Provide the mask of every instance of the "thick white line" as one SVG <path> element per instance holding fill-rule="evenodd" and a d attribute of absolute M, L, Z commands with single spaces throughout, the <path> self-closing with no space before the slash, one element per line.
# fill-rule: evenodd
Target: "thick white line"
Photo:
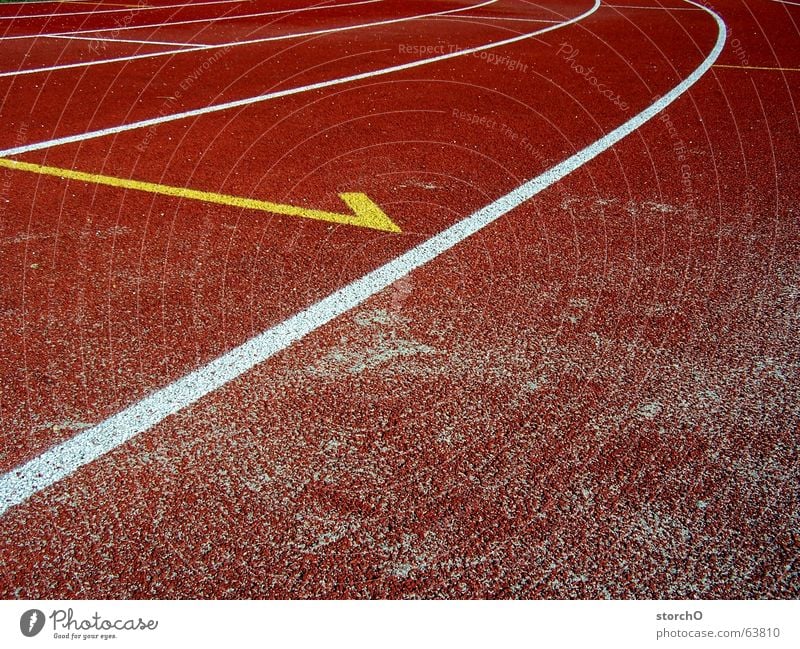
<path fill-rule="evenodd" d="M 104 28 L 87 29 L 47 34 L 34 34 L 0 37 L 0 40 L 15 40 L 35 38 L 42 36 L 64 36 L 82 34 L 95 34 L 105 32 L 117 32 L 129 30 L 169 27 L 179 25 L 203 23 L 215 23 L 227 20 L 232 20 L 277 15 L 292 14 L 304 12 L 332 9 L 382 2 L 385 0 L 358 0 L 360 1 L 331 5 L 318 5 L 300 8 L 236 15 L 226 15 L 215 17 L 139 25 L 127 25 Z"/>
<path fill-rule="evenodd" d="M 250 342 L 226 354 L 210 364 L 192 373 L 72 439 L 52 448 L 28 463 L 0 477 L 0 516 L 9 507 L 19 503 L 150 427 L 230 380 L 230 368 L 220 375 L 220 368 L 233 360 L 238 368 L 243 361 L 235 361 L 245 353 Z M 573 24 L 593 14 L 600 7 L 600 0 L 595 0 L 594 5 L 587 11 L 558 25 L 554 25 L 502 41 L 441 56 L 294 89 L 207 108 L 140 122 L 1 151 L 1 157 L 50 147 L 148 126 L 266 100 L 275 97 L 372 77 L 452 58 L 512 43 Z M 292 323 L 307 317 L 319 327 L 337 314 L 321 321 L 312 307 L 259 337 L 267 335 L 278 341 L 284 340 L 281 347 L 266 347 L 264 342 L 257 344 L 269 353 L 265 359 L 297 339 L 280 332 L 282 327 L 294 327 Z M 212 379 L 215 375 L 225 380 L 217 384 Z M 197 381 L 208 388 L 205 392 L 199 390 Z M 304 331 L 300 327 L 301 336 L 314 328 Z M 331 297 L 322 301 L 329 305 Z M 164 404 L 172 404 L 165 411 Z"/>
<path fill-rule="evenodd" d="M 199 49 L 204 46 L 194 44 L 170 42 L 158 41 L 150 41 L 127 39 L 80 36 L 65 36 L 53 34 L 40 37 L 56 39 L 69 40 L 98 41 L 108 43 L 114 42 L 153 45 L 160 45 Z"/>
<path fill-rule="evenodd" d="M 647 108 L 600 139 L 538 176 L 428 240 L 286 320 L 95 426 L 52 448 L 25 464 L 0 476 L 0 515 L 58 481 L 218 389 L 327 323 L 357 306 L 411 272 L 436 258 L 596 157 L 647 122 L 677 99 L 701 78 L 717 59 L 725 43 L 727 30 L 723 21 L 713 10 L 702 7 L 717 23 L 718 35 L 712 51 L 687 78 Z M 599 5 L 599 0 L 595 0 L 594 12 Z"/>
<path fill-rule="evenodd" d="M 6 72 L 0 73 L 0 77 L 15 76 L 111 63 L 137 60 L 177 54 L 193 51 L 221 49 L 232 47 L 276 41 L 348 31 L 433 17 L 443 16 L 449 14 L 482 7 L 496 2 L 499 0 L 486 0 L 482 3 L 477 5 L 438 12 L 373 22 L 301 33 L 295 33 L 236 42 L 208 45 L 199 45 L 192 50 L 183 49 L 166 51 L 84 62 L 51 66 L 43 68 L 26 69 L 13 72 Z M 377 0 L 362 0 L 362 2 L 351 3 L 351 5 L 362 4 Z M 51 34 L 46 36 L 62 35 L 60 34 Z"/>
<path fill-rule="evenodd" d="M 127 8 L 100 10 L 90 10 L 77 12 L 44 14 L 37 14 L 6 16 L 0 16 L 0 20 L 9 20 L 27 18 L 46 18 L 68 16 L 102 14 L 151 10 L 164 9 L 169 9 L 198 6 L 203 5 L 212 5 L 234 3 L 245 4 L 252 0 L 210 0 L 212 1 L 194 2 L 170 5 L 156 6 L 132 6 Z M 26 4 L 30 6 L 29 2 L 20 4 Z M 16 3 L 4 3 L 7 4 L 18 4 Z M 56 3 L 62 5 L 64 3 Z"/>

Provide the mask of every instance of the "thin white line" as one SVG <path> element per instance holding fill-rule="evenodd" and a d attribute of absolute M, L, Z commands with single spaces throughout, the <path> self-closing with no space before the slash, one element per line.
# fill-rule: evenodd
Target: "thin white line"
<path fill-rule="evenodd" d="M 675 7 L 651 6 L 625 6 L 605 4 L 607 5 L 603 5 L 607 8 L 622 9 L 635 9 L 652 10 L 675 11 L 697 11 L 699 8 L 689 7 L 683 7 L 679 8 Z"/>
<path fill-rule="evenodd" d="M 75 40 L 109 42 L 131 43 L 153 45 L 161 45 L 181 47 L 196 49 L 201 49 L 203 45 L 182 43 L 157 41 L 150 41 L 129 39 L 75 36 L 57 35 L 44 35 L 41 37 L 48 38 L 70 40 Z"/>
<path fill-rule="evenodd" d="M 496 2 L 499 0 L 487 0 L 481 4 L 434 13 L 360 24 L 301 33 L 288 34 L 245 41 L 208 45 L 199 45 L 192 50 L 184 49 L 142 54 L 115 58 L 59 65 L 42 68 L 26 69 L 13 72 L 6 72 L 0 73 L 0 78 L 65 69 L 92 66 L 110 63 L 136 60 L 183 53 L 226 48 L 268 42 L 347 31 L 440 16 L 482 7 Z M 365 0 L 372 3 L 377 0 Z"/>
<path fill-rule="evenodd" d="M 19 0 L 21 1 L 9 2 L 2 3 L 7 6 L 24 5 L 30 5 L 32 0 Z M 37 2 L 37 4 L 45 5 L 46 4 L 57 4 L 55 5 L 63 4 L 58 0 L 48 0 L 41 2 Z"/>
<path fill-rule="evenodd" d="M 717 22 L 718 36 L 711 53 L 686 79 L 643 111 L 592 144 L 444 231 L 286 320 L 93 427 L 52 448 L 25 464 L 0 476 L 0 515 L 58 481 L 218 389 L 339 316 L 354 308 L 414 270 L 426 264 L 599 155 L 644 124 L 686 92 L 712 65 L 722 51 L 726 38 L 726 25 L 713 10 L 702 7 Z M 562 24 L 568 25 L 587 16 L 598 8 L 600 0 L 596 0 L 590 11 Z"/>
<path fill-rule="evenodd" d="M 452 19 L 469 20 L 489 20 L 512 21 L 528 22 L 549 23 L 557 23 L 560 21 L 546 19 L 524 18 L 498 17 L 480 16 L 453 16 Z"/>
<path fill-rule="evenodd" d="M 113 13 L 164 9 L 170 9 L 194 6 L 223 4 L 232 3 L 238 3 L 243 4 L 251 2 L 251 0 L 212 0 L 214 1 L 196 2 L 171 5 L 155 6 L 133 6 L 126 8 L 103 10 L 90 10 L 78 12 L 43 14 L 16 15 L 12 16 L 0 16 L 0 20 L 5 20 L 37 18 L 47 18 L 67 16 L 104 14 Z M 3 3 L 6 4 L 17 4 L 15 3 Z"/>
<path fill-rule="evenodd" d="M 304 12 L 332 9 L 382 2 L 384 0 L 358 0 L 360 1 L 333 5 L 315 6 L 292 9 L 236 15 L 227 15 L 216 17 L 140 25 L 132 25 L 103 28 L 87 29 L 49 34 L 35 34 L 0 37 L 0 40 L 14 40 L 34 38 L 41 36 L 87 34 L 93 34 L 110 31 L 115 33 L 120 31 L 168 27 L 179 25 L 202 23 L 215 23 L 227 20 L 234 20 L 275 15 L 292 14 Z"/>
<path fill-rule="evenodd" d="M 16 147 L 0 151 L 0 158 L 106 136 L 142 128 L 147 128 L 174 121 L 213 113 L 263 102 L 277 98 L 389 74 L 475 53 L 514 43 L 566 26 L 595 12 L 600 5 L 600 0 L 595 0 L 595 5 L 584 14 L 563 23 L 542 28 L 535 31 L 492 43 L 406 63 L 298 87 L 277 91 L 256 96 L 168 115 L 163 115 L 153 118 L 107 128 Z"/>
<path fill-rule="evenodd" d="M 771 1 L 783 4 L 795 6 L 800 6 L 800 3 L 796 2 L 792 2 L 788 0 L 771 0 Z"/>

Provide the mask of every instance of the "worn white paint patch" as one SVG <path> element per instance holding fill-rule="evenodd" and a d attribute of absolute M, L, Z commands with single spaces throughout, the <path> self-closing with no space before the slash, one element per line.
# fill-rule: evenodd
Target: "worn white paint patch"
<path fill-rule="evenodd" d="M 437 350 L 431 346 L 403 337 L 404 319 L 394 313 L 380 309 L 358 314 L 354 319 L 355 323 L 365 331 L 350 339 L 345 339 L 332 349 L 317 363 L 307 370 L 313 376 L 325 377 L 334 376 L 342 372 L 355 375 L 405 357 L 412 357 L 422 355 L 436 354 Z"/>
<path fill-rule="evenodd" d="M 652 420 L 662 411 L 663 407 L 661 403 L 656 401 L 656 402 L 645 403 L 640 405 L 637 410 L 637 414 L 643 418 Z"/>

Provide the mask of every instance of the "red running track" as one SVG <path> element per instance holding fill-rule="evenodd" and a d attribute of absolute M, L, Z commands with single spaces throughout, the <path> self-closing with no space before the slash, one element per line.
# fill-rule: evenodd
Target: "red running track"
<path fill-rule="evenodd" d="M 797 8 L 724 2 L 718 10 L 729 36 L 716 64 L 675 103 L 615 146 L 468 239 L 242 376 L 13 507 L 0 517 L 0 593 L 21 598 L 362 597 L 742 598 L 798 596 L 797 467 L 798 178 L 793 164 L 798 138 Z M 140 129 L 8 155 L 24 162 L 337 211 L 341 191 L 365 191 L 403 230 L 392 234 L 0 169 L 2 199 L 0 329 L 1 470 L 9 473 L 421 243 L 614 130 L 689 76 L 714 48 L 718 29 L 711 15 L 681 0 L 646 2 L 612 2 L 573 25 L 493 50 Z M 226 49 L 201 51 L 0 77 L 4 128 L 0 148 L 9 149 L 407 63 L 436 53 L 507 39 L 583 13 L 593 6 L 586 0 L 541 5 L 502 0 L 479 9 Z M 389 21 L 478 3 L 385 2 L 300 16 L 129 30 L 119 38 L 214 44 Z M 163 51 L 154 45 L 113 43 L 99 52 L 77 41 L 40 37 L 0 41 L 4 72 Z M 109 14 L 14 21 L 6 36 L 109 27 Z M 150 12 L 170 22 L 229 12 L 222 6 Z M 264 13 L 287 4 L 256 2 Z"/>

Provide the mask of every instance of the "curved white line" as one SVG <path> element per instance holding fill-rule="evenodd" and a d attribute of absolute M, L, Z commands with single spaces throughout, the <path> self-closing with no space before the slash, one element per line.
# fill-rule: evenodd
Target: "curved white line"
<path fill-rule="evenodd" d="M 201 23 L 216 23 L 225 20 L 229 20 L 298 13 L 347 7 L 381 2 L 385 0 L 360 0 L 358 1 L 333 5 L 323 5 L 238 15 L 225 15 L 217 17 L 141 25 L 125 25 L 107 28 L 86 29 L 73 31 L 49 33 L 41 33 L 0 37 L 0 41 L 11 40 L 34 39 L 40 37 L 67 36 L 108 32 L 117 33 L 125 30 L 170 27 L 177 25 Z"/>
<path fill-rule="evenodd" d="M 137 60 L 190 52 L 195 53 L 201 51 L 221 49 L 246 45 L 284 40 L 342 32 L 427 18 L 436 17 L 483 7 L 494 3 L 499 0 L 486 0 L 478 5 L 425 14 L 347 26 L 300 33 L 295 33 L 236 42 L 208 45 L 199 45 L 189 49 L 171 50 L 153 53 L 93 61 L 51 66 L 47 67 L 0 73 L 0 77 L 15 76 L 111 63 Z M 362 0 L 358 2 L 352 2 L 349 6 L 377 1 L 375 0 Z M 41 35 L 42 36 L 53 36 L 59 34 Z"/>
<path fill-rule="evenodd" d="M 615 5 L 607 4 L 603 7 L 621 10 L 647 10 L 670 11 L 696 11 L 699 9 L 692 7 L 684 7 L 678 8 L 674 7 L 654 6 L 644 6 L 622 5 Z"/>
<path fill-rule="evenodd" d="M 724 22 L 714 11 L 691 0 L 686 0 L 712 16 L 718 27 L 717 40 L 709 55 L 686 79 L 648 107 L 600 139 L 548 170 L 435 236 L 293 316 L 95 426 L 52 448 L 27 463 L 0 476 L 0 515 L 39 492 L 218 389 L 339 316 L 354 308 L 403 277 L 437 257 L 593 159 L 647 122 L 681 96 L 707 72 L 719 56 L 725 44 L 727 31 Z M 596 0 L 592 12 L 598 8 L 600 0 Z"/>
<path fill-rule="evenodd" d="M 42 35 L 37 37 L 65 40 L 101 41 L 107 43 L 113 42 L 122 43 L 130 43 L 148 45 L 164 45 L 174 47 L 180 47 L 198 49 L 202 46 L 197 45 L 173 42 L 159 41 L 150 41 L 127 39 L 114 38 L 112 39 L 96 37 L 72 36 L 63 36 L 54 34 L 52 35 Z"/>
<path fill-rule="evenodd" d="M 529 18 L 499 17 L 481 16 L 454 16 L 450 19 L 468 20 L 472 20 L 476 21 L 483 20 L 510 21 L 528 22 L 551 23 L 558 23 L 559 21 L 547 19 Z"/>
<path fill-rule="evenodd" d="M 172 9 L 186 7 L 235 3 L 244 4 L 251 0 L 211 0 L 209 1 L 184 3 L 180 4 L 153 6 L 147 5 L 137 6 L 133 6 L 126 8 L 102 10 L 90 10 L 78 12 L 57 13 L 49 14 L 36 14 L 5 16 L 0 16 L 0 20 L 47 18 L 67 16 L 88 15 L 115 13 L 125 12 L 130 13 L 137 11 L 142 11 L 164 9 Z M 30 1 L 25 3 L 3 3 L 7 5 L 12 4 L 23 4 L 30 5 Z M 62 7 L 64 3 L 55 3 Z"/>
<path fill-rule="evenodd" d="M 263 102 L 273 99 L 389 74 L 487 50 L 521 41 L 557 29 L 564 27 L 584 19 L 596 11 L 600 5 L 600 0 L 595 0 L 595 4 L 586 12 L 560 24 L 549 26 L 535 31 L 492 43 L 429 58 L 338 78 L 224 103 L 121 125 L 75 135 L 58 138 L 33 144 L 24 145 L 0 151 L 0 157 L 11 156 L 64 144 L 68 144 L 142 128 L 148 128 L 169 122 Z"/>

